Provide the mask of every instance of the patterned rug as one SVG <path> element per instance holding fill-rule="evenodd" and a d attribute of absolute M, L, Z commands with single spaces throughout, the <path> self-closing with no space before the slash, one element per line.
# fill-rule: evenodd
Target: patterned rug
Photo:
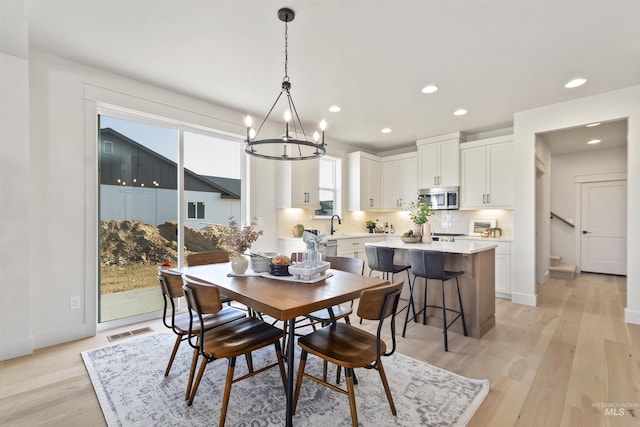
<path fill-rule="evenodd" d="M 192 352 L 186 341 L 181 346 L 169 376 L 164 378 L 164 371 L 175 339 L 173 334 L 163 332 L 129 339 L 109 346 L 81 353 L 105 417 L 109 426 L 194 426 L 217 425 L 227 365 L 226 359 L 209 363 L 192 406 L 187 407 L 184 396 Z M 365 369 L 356 370 L 359 383 L 356 387 L 357 412 L 361 426 L 461 426 L 466 424 L 489 392 L 488 380 L 469 379 L 397 353 L 383 361 L 397 410 L 397 418 L 392 415 L 377 371 Z M 226 422 L 226 426 L 281 426 L 285 424 L 285 395 L 278 369 L 274 368 L 233 385 Z M 304 378 L 294 421 L 296 426 L 351 426 L 348 397 Z M 275 361 L 273 346 L 254 352 L 254 369 Z M 322 366 L 320 360 L 310 355 L 305 370 L 319 375 Z M 236 377 L 247 372 L 244 358 L 237 358 Z M 329 375 L 335 379 L 335 367 L 330 367 Z M 296 359 L 296 370 L 299 360 L 298 353 Z"/>

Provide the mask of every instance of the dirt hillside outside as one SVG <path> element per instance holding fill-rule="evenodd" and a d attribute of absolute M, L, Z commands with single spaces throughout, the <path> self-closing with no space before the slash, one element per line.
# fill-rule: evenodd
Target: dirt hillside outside
<path fill-rule="evenodd" d="M 142 288 L 158 286 L 157 275 L 157 267 L 166 263 L 177 266 L 177 222 L 167 222 L 157 227 L 138 221 L 101 220 L 100 241 L 101 293 L 110 293 Z M 203 229 L 192 229 L 185 226 L 185 254 L 218 249 L 217 240 L 210 226 Z"/>

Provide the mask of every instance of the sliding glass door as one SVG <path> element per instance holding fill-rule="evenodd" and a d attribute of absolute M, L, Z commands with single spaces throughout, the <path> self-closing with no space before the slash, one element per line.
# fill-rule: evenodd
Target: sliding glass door
<path fill-rule="evenodd" d="M 99 115 L 99 310 L 99 323 L 111 322 L 128 323 L 156 316 L 163 306 L 162 298 L 157 279 L 158 266 L 172 267 L 185 265 L 186 254 L 217 249 L 216 241 L 210 230 L 210 224 L 227 224 L 231 216 L 241 223 L 241 207 L 242 145 L 240 139 L 146 118 L 106 111 Z"/>
<path fill-rule="evenodd" d="M 176 236 L 178 215 L 177 194 L 178 173 L 177 165 L 179 142 L 177 128 L 171 129 L 140 122 L 101 115 L 99 131 L 99 246 L 99 322 L 107 322 L 157 311 L 162 309 L 162 299 L 157 280 L 157 266 L 162 265 L 177 265 Z"/>

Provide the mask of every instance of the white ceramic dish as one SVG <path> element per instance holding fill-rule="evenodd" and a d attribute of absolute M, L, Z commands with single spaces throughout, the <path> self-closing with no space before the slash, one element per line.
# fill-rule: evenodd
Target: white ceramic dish
<path fill-rule="evenodd" d="M 323 275 L 328 269 L 331 263 L 324 261 L 319 263 L 319 265 L 312 267 L 310 267 L 304 263 L 301 263 L 294 265 L 289 266 L 289 272 L 293 277 L 294 279 L 299 280 L 307 281 Z"/>

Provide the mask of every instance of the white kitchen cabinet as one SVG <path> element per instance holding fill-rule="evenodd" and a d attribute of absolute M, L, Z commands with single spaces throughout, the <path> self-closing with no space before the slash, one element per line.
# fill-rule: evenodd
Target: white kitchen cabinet
<path fill-rule="evenodd" d="M 479 238 L 460 237 L 456 239 L 470 240 L 485 243 L 497 244 L 497 248 L 495 250 L 495 291 L 497 297 L 502 298 L 511 299 L 511 275 L 512 271 L 511 264 L 511 241 L 501 241 L 493 239 Z"/>
<path fill-rule="evenodd" d="M 352 236 L 337 239 L 338 246 L 337 251 L 338 256 L 358 258 L 364 260 L 365 264 L 365 274 L 369 272 L 365 248 L 365 243 L 370 243 L 384 241 L 386 240 L 386 234 L 378 234 L 372 233 L 371 236 L 351 237 Z"/>
<path fill-rule="evenodd" d="M 459 169 L 460 142 L 464 142 L 464 136 L 461 131 L 437 137 L 422 139 L 417 141 L 418 153 L 418 169 L 419 167 L 418 180 L 418 188 L 425 188 L 445 186 L 456 186 L 460 185 Z"/>
<path fill-rule="evenodd" d="M 318 209 L 320 205 L 319 198 L 319 164 L 317 160 L 310 160 L 306 161 L 287 161 L 280 162 L 278 173 L 278 182 L 280 186 L 280 190 L 278 193 L 278 207 L 283 208 L 295 208 Z"/>
<path fill-rule="evenodd" d="M 418 163 L 417 152 L 386 157 L 382 158 L 381 164 L 382 176 L 382 209 L 387 210 L 400 210 L 410 202 L 417 200 Z"/>
<path fill-rule="evenodd" d="M 462 144 L 460 151 L 461 170 L 460 209 L 501 208 L 513 208 L 513 137 L 509 135 Z"/>
<path fill-rule="evenodd" d="M 348 192 L 348 200 L 347 209 L 353 211 L 380 210 L 382 205 L 381 200 L 381 184 L 380 161 L 379 157 L 362 152 L 355 152 L 347 154 Z"/>

